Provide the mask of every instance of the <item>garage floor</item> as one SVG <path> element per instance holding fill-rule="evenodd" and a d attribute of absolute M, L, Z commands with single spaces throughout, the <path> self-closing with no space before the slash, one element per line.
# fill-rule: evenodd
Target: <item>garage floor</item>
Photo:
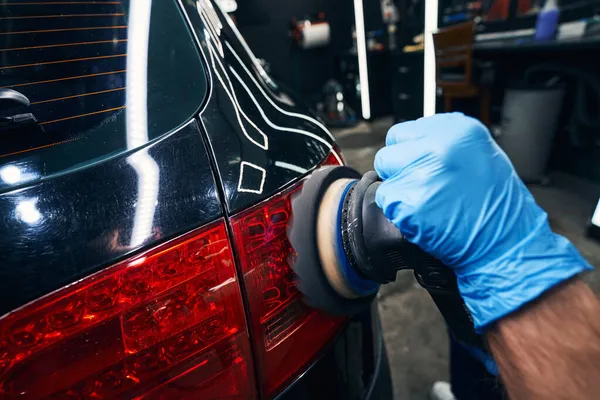
<path fill-rule="evenodd" d="M 397 281 L 382 288 L 379 297 L 379 306 L 383 323 L 385 340 L 390 360 L 395 394 L 395 398 L 406 400 L 427 399 L 428 393 L 435 380 L 448 380 L 448 341 L 444 323 L 435 306 L 424 289 L 417 284 L 410 272 L 398 274 Z M 585 226 L 593 211 L 600 192 L 600 186 L 586 181 L 556 173 L 552 178 L 552 184 L 546 187 L 534 186 L 530 188 L 539 204 L 547 211 L 554 229 L 570 239 L 594 266 L 600 267 L 600 244 L 584 237 Z M 384 145 L 386 132 L 392 124 L 391 119 L 383 119 L 370 124 L 362 123 L 351 129 L 338 130 L 333 132 L 336 137 L 348 164 L 363 173 L 372 169 L 375 152 Z M 600 271 L 586 275 L 586 279 L 595 290 L 600 294 Z"/>

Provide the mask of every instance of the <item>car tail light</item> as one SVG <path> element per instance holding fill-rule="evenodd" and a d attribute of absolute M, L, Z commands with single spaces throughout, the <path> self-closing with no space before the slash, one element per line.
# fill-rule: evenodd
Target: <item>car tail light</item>
<path fill-rule="evenodd" d="M 232 220 L 235 243 L 239 256 L 252 324 L 253 339 L 259 364 L 264 393 L 270 398 L 274 396 L 288 383 L 298 376 L 318 355 L 320 351 L 332 338 L 346 320 L 342 318 L 329 316 L 306 306 L 295 286 L 295 278 L 290 265 L 293 261 L 295 254 L 288 240 L 286 231 L 291 212 L 290 201 L 292 193 L 300 188 L 299 184 L 258 205 L 235 216 Z M 330 156 L 322 163 L 327 165 L 340 164 L 335 157 Z"/>
<path fill-rule="evenodd" d="M 322 161 L 320 165 L 323 166 L 330 166 L 341 165 L 345 164 L 345 163 L 341 154 L 337 147 L 334 144 L 334 148 L 330 154 Z"/>
<path fill-rule="evenodd" d="M 197 398 L 255 398 L 255 392 L 249 341 L 240 291 L 231 250 L 223 220 L 219 221 L 111 267 L 27 305 L 0 319 L 0 398 L 40 399 L 45 397 L 64 399 L 97 398 L 142 398 L 146 399 Z"/>

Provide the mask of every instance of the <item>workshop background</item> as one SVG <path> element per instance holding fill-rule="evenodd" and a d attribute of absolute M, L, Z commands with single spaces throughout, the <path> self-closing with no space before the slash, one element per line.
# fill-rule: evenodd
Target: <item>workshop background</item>
<path fill-rule="evenodd" d="M 596 210 L 600 189 L 600 63 L 593 55 L 600 49 L 600 0 L 495 0 L 382 0 L 378 1 L 306 0 L 222 0 L 222 5 L 229 9 L 244 37 L 271 76 L 281 85 L 297 93 L 332 130 L 348 164 L 363 173 L 372 169 L 375 154 L 384 144 L 386 131 L 396 123 L 446 111 L 460 111 L 482 120 L 511 159 L 518 173 L 530 188 L 539 204 L 547 211 L 553 228 L 571 240 L 593 266 L 600 267 L 600 246 L 597 241 L 600 222 L 600 210 Z M 443 320 L 425 290 L 407 272 L 399 274 L 396 282 L 382 288 L 378 298 L 393 378 L 395 397 L 399 399 L 425 399 L 436 380 L 448 380 L 448 336 Z M 600 274 L 592 272 L 585 277 L 596 292 L 600 292 Z"/>

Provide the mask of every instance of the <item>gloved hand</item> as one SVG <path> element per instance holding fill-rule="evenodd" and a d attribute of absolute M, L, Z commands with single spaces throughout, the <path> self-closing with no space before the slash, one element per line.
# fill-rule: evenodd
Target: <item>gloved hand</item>
<path fill-rule="evenodd" d="M 486 326 L 530 302 L 555 285 L 591 267 L 567 239 L 551 231 L 546 214 L 535 202 L 531 194 L 516 174 L 508 158 L 492 139 L 488 130 L 478 121 L 458 113 L 437 115 L 394 126 L 388 133 L 385 147 L 378 152 L 375 161 L 375 169 L 383 181 L 376 193 L 376 201 L 384 213 L 409 240 L 440 260 L 455 271 L 460 292 L 473 318 L 476 331 L 480 333 Z"/>

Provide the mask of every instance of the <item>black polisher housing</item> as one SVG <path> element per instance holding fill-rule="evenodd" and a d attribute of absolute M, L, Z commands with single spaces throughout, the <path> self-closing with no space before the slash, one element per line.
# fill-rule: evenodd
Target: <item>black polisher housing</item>
<path fill-rule="evenodd" d="M 288 233 L 292 245 L 298 254 L 292 265 L 299 279 L 299 289 L 305 296 L 305 301 L 310 305 L 338 315 L 351 315 L 366 309 L 375 297 L 377 292 L 361 297 L 349 298 L 334 289 L 324 271 L 318 245 L 336 246 L 336 251 L 327 253 L 336 255 L 333 259 L 338 263 L 328 263 L 327 271 L 331 273 L 331 266 L 351 269 L 364 281 L 384 284 L 395 280 L 397 272 L 402 269 L 412 269 L 418 282 L 429 292 L 453 334 L 460 340 L 483 349 L 482 338 L 474 331 L 472 319 L 458 291 L 456 277 L 451 269 L 407 240 L 385 216 L 375 201 L 376 190 L 381 183 L 375 172 L 369 172 L 362 177 L 355 171 L 346 167 L 328 167 L 315 171 L 305 182 L 303 188 L 292 200 L 293 220 Z M 341 232 L 325 230 L 332 241 L 317 243 L 317 229 L 327 225 L 318 222 L 319 212 L 330 213 L 338 219 L 330 228 Z M 349 188 L 343 192 L 332 190 L 334 201 L 323 201 L 325 195 L 335 182 L 344 179 L 357 180 L 344 187 Z M 339 262 L 340 257 L 344 257 L 344 262 Z"/>
<path fill-rule="evenodd" d="M 420 248 L 407 241 L 400 231 L 387 219 L 376 203 L 375 197 L 377 189 L 381 183 L 375 171 L 369 171 L 349 190 L 344 198 L 343 205 L 341 227 L 344 251 L 351 267 L 366 279 L 382 284 L 395 281 L 398 270 L 412 268 L 419 264 L 425 255 Z"/>
<path fill-rule="evenodd" d="M 421 249 L 407 241 L 401 233 L 385 216 L 375 201 L 376 190 L 381 183 L 376 173 L 371 171 L 362 176 L 350 167 L 324 167 L 314 172 L 305 182 L 301 191 L 295 195 L 292 201 L 293 218 L 288 233 L 292 245 L 297 253 L 297 258 L 292 264 L 299 280 L 298 286 L 309 305 L 336 314 L 354 314 L 370 304 L 376 293 L 372 293 L 356 298 L 349 298 L 335 289 L 327 278 L 320 255 L 318 246 L 331 246 L 331 243 L 317 240 L 318 220 L 319 211 L 337 215 L 341 206 L 340 220 L 338 224 L 332 224 L 331 229 L 340 229 L 341 244 L 334 240 L 334 245 L 342 249 L 330 249 L 332 254 L 339 255 L 337 266 L 348 265 L 363 280 L 383 284 L 395 281 L 397 272 L 402 269 L 412 269 L 417 272 L 426 269 L 436 285 L 438 276 L 442 287 L 455 280 L 453 273 L 434 259 L 425 254 Z M 339 197 L 338 203 L 328 203 L 323 201 L 326 193 L 335 182 L 344 179 L 356 180 L 347 192 Z M 348 288 L 353 286 L 350 282 L 346 282 Z M 335 236 L 338 232 L 332 232 L 330 236 Z M 345 261 L 340 261 L 339 257 L 343 257 Z M 323 210 L 328 206 L 331 210 Z"/>

